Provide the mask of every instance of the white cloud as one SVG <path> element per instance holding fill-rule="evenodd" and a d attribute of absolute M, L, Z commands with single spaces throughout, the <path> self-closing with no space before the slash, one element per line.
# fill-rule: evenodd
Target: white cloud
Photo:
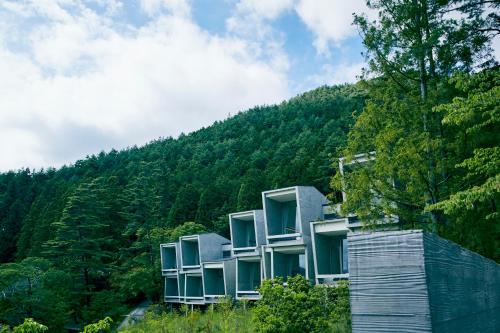
<path fill-rule="evenodd" d="M 239 12 L 250 14 L 262 19 L 274 19 L 287 10 L 293 8 L 294 0 L 275 0 L 271 1 L 267 0 L 241 0 L 236 7 Z"/>
<path fill-rule="evenodd" d="M 328 64 L 322 67 L 321 74 L 313 75 L 308 78 L 308 81 L 312 83 L 313 86 L 324 85 L 324 84 L 331 85 L 341 84 L 348 83 L 352 83 L 357 81 L 362 73 L 362 69 L 367 65 L 361 62 L 359 63 L 345 63 L 336 65 L 332 65 Z"/>
<path fill-rule="evenodd" d="M 251 46 L 253 54 L 260 59 L 262 59 L 271 64 L 271 66 L 277 70 L 284 72 L 288 70 L 290 66 L 288 56 L 283 50 L 284 40 L 284 34 L 272 27 L 271 22 L 277 18 L 284 12 L 293 8 L 293 0 L 277 0 L 273 1 L 259 0 L 241 0 L 236 4 L 235 9 L 231 17 L 226 20 L 226 29 L 229 34 L 237 38 L 244 39 Z"/>
<path fill-rule="evenodd" d="M 297 13 L 301 19 L 312 32 L 315 36 L 315 47 L 319 54 L 329 54 L 329 44 L 332 42 L 337 44 L 349 37 L 355 36 L 356 32 L 355 28 L 352 24 L 353 20 L 353 13 L 359 14 L 366 13 L 373 15 L 367 8 L 364 0 L 299 0 L 296 9 Z"/>
<path fill-rule="evenodd" d="M 493 54 L 496 60 L 496 61 L 500 61 L 500 35 L 499 37 L 498 35 L 493 38 L 492 43 Z"/>
<path fill-rule="evenodd" d="M 286 78 L 286 66 L 277 64 L 287 62 L 279 56 L 263 58 L 255 54 L 253 42 L 236 36 L 221 37 L 207 33 L 186 16 L 184 9 L 178 14 L 177 9 L 156 15 L 141 27 L 116 28 L 109 12 L 99 14 L 77 1 L 61 3 L 52 1 L 41 2 L 37 0 L 13 11 L 0 8 L 0 23 L 6 14 L 11 18 L 0 25 L 0 144 L 0 170 L 24 167 L 58 166 L 104 149 L 119 148 L 143 143 L 161 136 L 176 135 L 198 129 L 239 110 L 244 110 L 255 105 L 278 102 L 290 96 Z M 23 17 L 42 17 L 42 22 L 26 31 L 23 49 L 19 50 L 9 46 L 11 28 L 23 29 Z M 155 11 L 153 4 L 149 9 Z"/>
<path fill-rule="evenodd" d="M 270 23 L 286 11 L 294 10 L 301 20 L 314 35 L 314 45 L 318 53 L 324 56 L 329 55 L 331 43 L 339 46 L 342 41 L 357 34 L 355 27 L 352 25 L 353 19 L 353 13 L 360 14 L 365 13 L 374 18 L 374 12 L 368 9 L 364 0 L 350 0 L 346 1 L 338 0 L 277 0 L 273 1 L 265 0 L 240 0 L 236 6 L 236 13 L 226 21 L 230 31 L 240 31 L 244 32 L 248 35 L 260 36 L 260 38 L 267 38 L 271 29 Z"/>
<path fill-rule="evenodd" d="M 148 15 L 153 16 L 160 14 L 162 10 L 166 10 L 170 12 L 175 15 L 186 16 L 190 15 L 190 6 L 187 0 L 140 0 L 141 7 Z"/>

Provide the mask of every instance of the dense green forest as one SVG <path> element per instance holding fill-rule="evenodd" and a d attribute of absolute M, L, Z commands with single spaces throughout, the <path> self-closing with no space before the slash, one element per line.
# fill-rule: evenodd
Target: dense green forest
<path fill-rule="evenodd" d="M 158 265 L 159 243 L 175 239 L 182 233 L 211 230 L 228 235 L 227 213 L 261 207 L 260 191 L 291 185 L 314 185 L 326 194 L 332 171 L 331 160 L 339 147 L 345 144 L 348 130 L 353 125 L 353 113 L 361 111 L 364 104 L 364 93 L 352 85 L 335 87 L 322 87 L 275 106 L 258 107 L 188 135 L 157 140 L 143 147 L 102 153 L 61 168 L 37 171 L 24 170 L 0 174 L 0 258 L 2 262 L 17 262 L 1 269 L 1 288 L 13 288 L 12 295 L 0 302 L 0 320 L 12 324 L 19 322 L 25 317 L 33 317 L 54 328 L 59 327 L 68 319 L 78 322 L 89 322 L 107 315 L 123 314 L 121 304 L 131 303 L 144 297 L 159 300 L 161 285 Z M 13 287 L 11 283 L 26 284 L 27 288 Z"/>
<path fill-rule="evenodd" d="M 260 191 L 292 185 L 312 185 L 338 202 L 340 189 L 346 189 L 348 200 L 343 204 L 342 211 L 357 214 L 369 229 L 381 215 L 398 215 L 402 228 L 420 228 L 440 235 L 500 262 L 500 228 L 498 206 L 500 187 L 500 132 L 499 128 L 500 72 L 490 44 L 500 31 L 499 3 L 489 1 L 468 1 L 390 0 L 369 2 L 369 6 L 380 14 L 375 22 L 356 14 L 354 20 L 363 38 L 368 65 L 360 81 L 353 85 L 318 88 L 277 105 L 257 107 L 187 135 L 156 140 L 144 146 L 90 156 L 71 165 L 60 168 L 34 171 L 26 169 L 0 174 L 0 308 L 0 321 L 15 326 L 29 316 L 57 331 L 67 322 L 89 323 L 108 316 L 118 318 L 128 306 L 146 298 L 159 301 L 161 289 L 158 259 L 158 243 L 176 239 L 181 235 L 208 230 L 228 235 L 227 213 L 261 207 Z M 337 158 L 375 151 L 375 161 L 351 172 L 342 179 L 336 170 Z"/>

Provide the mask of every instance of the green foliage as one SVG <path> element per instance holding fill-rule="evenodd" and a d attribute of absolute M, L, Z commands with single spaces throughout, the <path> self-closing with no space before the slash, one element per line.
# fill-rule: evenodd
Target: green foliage
<path fill-rule="evenodd" d="M 85 326 L 84 329 L 83 333 L 103 333 L 110 332 L 113 321 L 110 317 L 103 318 L 105 319 L 100 320 L 96 323 L 90 324 Z"/>
<path fill-rule="evenodd" d="M 13 333 L 43 333 L 48 331 L 48 327 L 44 325 L 38 323 L 31 318 L 26 318 L 23 323 L 13 328 Z"/>
<path fill-rule="evenodd" d="M 202 313 L 200 310 L 190 310 L 188 306 L 182 307 L 179 312 L 175 311 L 157 313 L 154 311 L 147 312 L 144 319 L 118 332 L 124 333 L 147 333 L 151 332 L 180 333 L 202 332 L 221 333 L 250 333 L 255 331 L 252 319 L 252 312 L 235 306 L 229 299 L 221 304 L 208 306 L 210 307 Z"/>
<path fill-rule="evenodd" d="M 181 236 L 203 233 L 207 231 L 207 229 L 202 225 L 198 224 L 194 222 L 186 222 L 181 225 L 177 227 L 170 231 L 167 237 L 168 241 L 171 242 L 177 241 Z"/>
<path fill-rule="evenodd" d="M 331 174 L 330 159 L 340 145 L 345 143 L 347 132 L 353 121 L 352 113 L 361 110 L 364 100 L 364 93 L 353 86 L 320 87 L 278 105 L 257 107 L 177 139 L 163 138 L 143 146 L 93 155 L 57 170 L 19 170 L 0 174 L 0 262 L 19 262 L 28 257 L 42 257 L 50 261 L 50 268 L 43 271 L 43 278 L 37 279 L 33 297 L 26 297 L 26 289 L 19 288 L 7 299 L 0 299 L 0 320 L 16 326 L 26 317 L 41 319 L 54 331 L 61 330 L 64 322 L 92 322 L 104 316 L 114 316 L 122 309 L 121 305 L 137 303 L 147 298 L 158 302 L 162 291 L 161 277 L 159 273 L 159 244 L 189 233 L 216 231 L 227 236 L 228 230 L 227 214 L 242 209 L 259 209 L 261 190 L 300 184 L 313 185 L 325 193 L 328 189 L 328 180 Z M 27 280 L 24 272 L 21 279 L 16 273 L 24 270 L 18 265 L 3 268 L 15 284 L 16 279 Z M 58 287 L 57 278 L 63 283 Z"/>
<path fill-rule="evenodd" d="M 264 280 L 259 290 L 261 297 L 253 310 L 256 331 L 261 332 L 324 332 L 329 330 L 340 331 L 350 331 L 350 311 L 347 285 L 342 283 L 335 287 L 321 286 L 313 286 L 303 277 L 299 275 L 288 278 L 286 284 L 282 278 L 277 278 L 273 280 Z"/>
<path fill-rule="evenodd" d="M 454 223 L 443 231 L 452 239 L 460 243 L 469 245 L 468 247 L 489 257 L 500 260 L 500 229 L 498 207 L 500 187 L 500 132 L 498 131 L 500 118 L 500 108 L 498 104 L 500 97 L 500 72 L 499 68 L 470 75 L 459 73 L 450 81 L 465 94 L 453 99 L 451 103 L 439 105 L 434 111 L 443 114 L 443 125 L 456 135 L 450 142 L 450 148 L 454 149 L 456 158 L 455 172 L 460 175 L 460 181 L 448 198 L 428 207 L 429 210 L 442 210 Z"/>
<path fill-rule="evenodd" d="M 61 330 L 69 313 L 69 308 L 71 304 L 71 281 L 68 273 L 62 271 L 54 268 L 48 260 L 40 258 L 30 258 L 25 259 L 19 263 L 0 264 L 0 288 L 3 292 L 3 296 L 0 299 L 0 320 L 14 326 L 20 323 L 27 317 L 42 321 L 51 327 L 52 331 L 56 332 Z"/>
<path fill-rule="evenodd" d="M 375 160 L 362 166 L 358 165 L 342 178 L 338 172 L 332 179 L 331 184 L 335 191 L 345 190 L 347 200 L 342 207 L 344 212 L 357 214 L 365 223 L 365 227 L 376 227 L 374 221 L 385 215 L 397 215 L 404 228 L 420 228 L 437 233 L 486 256 L 499 260 L 497 211 L 498 193 L 498 74 L 490 49 L 493 36 L 497 33 L 498 14 L 489 14 L 500 7 L 498 2 L 483 2 L 407 0 L 369 1 L 367 5 L 379 13 L 377 20 L 371 21 L 361 15 L 355 15 L 355 22 L 362 34 L 369 66 L 360 85 L 369 94 L 364 111 L 356 117 L 355 124 L 349 133 L 347 147 L 338 155 L 346 156 L 349 162 L 357 154 L 375 151 Z M 368 80 L 369 76 L 377 78 Z"/>

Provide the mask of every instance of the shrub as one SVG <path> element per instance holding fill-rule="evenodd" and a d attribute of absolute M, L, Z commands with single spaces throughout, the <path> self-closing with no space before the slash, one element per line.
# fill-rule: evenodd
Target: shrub
<path fill-rule="evenodd" d="M 337 331 L 350 331 L 350 313 L 347 283 L 339 283 L 336 287 L 326 286 L 313 286 L 303 277 L 299 275 L 288 278 L 285 284 L 283 278 L 277 278 L 273 280 L 265 280 L 259 289 L 262 297 L 257 303 L 253 311 L 255 327 L 258 332 L 274 333 L 289 332 L 314 332 Z"/>
<path fill-rule="evenodd" d="M 13 332 L 14 333 L 43 333 L 48 331 L 48 327 L 44 325 L 38 323 L 31 318 L 26 318 L 23 323 L 18 326 L 14 327 Z"/>
<path fill-rule="evenodd" d="M 110 332 L 113 321 L 110 317 L 107 317 L 102 320 L 101 320 L 96 323 L 90 324 L 85 326 L 84 329 L 83 333 L 103 333 Z"/>
<path fill-rule="evenodd" d="M 143 319 L 120 331 L 120 333 L 148 333 L 152 332 L 173 333 L 190 333 L 195 332 L 218 333 L 250 333 L 255 331 L 253 324 L 251 312 L 234 306 L 234 303 L 229 299 L 225 299 L 221 303 L 210 305 L 204 312 L 197 309 L 191 310 L 189 306 L 182 306 L 178 311 L 176 310 L 160 313 L 153 311 L 148 311 Z"/>

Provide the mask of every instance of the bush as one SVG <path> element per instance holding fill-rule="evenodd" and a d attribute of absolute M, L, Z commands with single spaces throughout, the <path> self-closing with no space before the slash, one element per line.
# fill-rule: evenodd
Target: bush
<path fill-rule="evenodd" d="M 231 300 L 227 299 L 218 304 L 210 305 L 204 312 L 197 309 L 191 310 L 189 306 L 183 305 L 178 311 L 174 310 L 168 312 L 158 313 L 155 311 L 148 311 L 143 319 L 132 325 L 120 331 L 120 333 L 148 333 L 152 332 L 175 333 L 189 333 L 196 332 L 219 333 L 250 333 L 255 331 L 253 324 L 251 311 L 245 310 L 235 306 Z"/>
<path fill-rule="evenodd" d="M 327 331 L 346 332 L 350 331 L 350 312 L 347 283 L 343 282 L 334 287 L 328 286 L 313 286 L 303 277 L 298 275 L 288 279 L 285 284 L 283 278 L 277 278 L 273 280 L 265 280 L 259 289 L 262 297 L 257 303 L 253 311 L 255 327 L 258 332 L 274 333 L 313 332 L 323 332 Z"/>
<path fill-rule="evenodd" d="M 26 318 L 22 324 L 13 328 L 13 333 L 43 333 L 48 331 L 48 327 L 44 325 L 38 323 L 31 318 Z"/>
<path fill-rule="evenodd" d="M 113 321 L 110 317 L 107 317 L 102 320 L 101 320 L 96 323 L 90 324 L 85 326 L 84 329 L 83 333 L 103 333 L 110 332 Z"/>

